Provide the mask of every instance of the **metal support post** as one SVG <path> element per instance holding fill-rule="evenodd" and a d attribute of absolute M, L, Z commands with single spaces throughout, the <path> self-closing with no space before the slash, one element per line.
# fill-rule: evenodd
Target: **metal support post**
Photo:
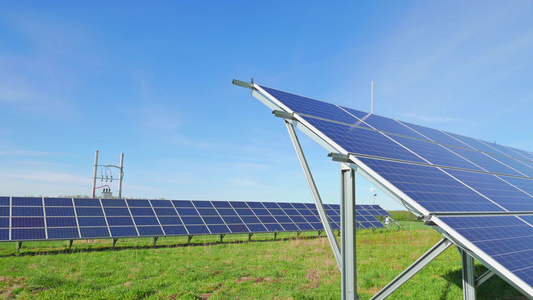
<path fill-rule="evenodd" d="M 278 240 L 277 239 L 277 236 L 278 232 L 276 232 L 278 231 L 274 232 L 274 241 Z"/>
<path fill-rule="evenodd" d="M 190 235 L 188 237 L 188 243 L 189 247 L 191 243 L 191 240 L 193 237 L 194 236 Z"/>
<path fill-rule="evenodd" d="M 296 231 L 296 235 L 297 239 L 298 239 L 301 233 L 299 230 L 297 233 Z"/>
<path fill-rule="evenodd" d="M 476 284 L 474 272 L 474 262 L 473 257 L 468 254 L 467 252 L 460 248 L 458 248 L 461 255 L 462 261 L 462 268 L 463 296 L 465 300 L 475 300 L 476 298 L 475 284 Z"/>
<path fill-rule="evenodd" d="M 226 234 L 220 234 L 220 243 L 223 243 L 223 239 L 225 235 Z"/>
<path fill-rule="evenodd" d="M 69 250 L 71 250 L 73 244 L 73 240 L 69 240 L 68 247 Z"/>
<path fill-rule="evenodd" d="M 377 293 L 371 298 L 372 300 L 379 299 L 384 299 L 391 295 L 393 292 L 401 286 L 408 280 L 422 269 L 453 244 L 451 241 L 445 238 L 443 238 L 429 250 L 394 279 L 390 283 Z"/>
<path fill-rule="evenodd" d="M 20 251 L 22 246 L 22 242 L 21 241 L 17 241 L 19 242 L 16 242 L 16 246 L 17 254 L 20 254 Z"/>
<path fill-rule="evenodd" d="M 251 242 L 251 239 L 253 235 L 253 233 L 249 233 L 248 236 L 248 241 Z"/>
<path fill-rule="evenodd" d="M 312 195 L 325 231 L 329 242 L 332 249 L 339 268 L 341 268 L 341 253 L 339 245 L 337 240 L 334 235 L 333 230 L 330 224 L 326 213 L 319 193 L 313 178 L 309 167 L 295 131 L 293 125 L 286 121 L 284 121 L 290 136 L 306 179 Z"/>
<path fill-rule="evenodd" d="M 320 237 L 322 232 L 322 231 L 319 230 L 318 233 L 318 237 Z"/>
<path fill-rule="evenodd" d="M 93 176 L 92 196 L 92 198 L 95 198 L 96 182 L 97 177 L 98 159 L 98 150 L 96 150 L 95 155 L 94 171 Z"/>
<path fill-rule="evenodd" d="M 118 240 L 118 238 L 113 238 L 112 241 L 112 247 L 114 251 L 115 249 L 115 247 Z"/>
<path fill-rule="evenodd" d="M 355 220 L 355 171 L 349 167 L 351 166 L 341 162 L 341 201 L 340 205 L 341 209 L 341 252 L 342 256 L 341 271 L 341 276 L 342 300 L 352 300 L 359 299 L 356 288 L 357 287 L 356 270 L 356 243 Z"/>
<path fill-rule="evenodd" d="M 119 182 L 118 193 L 118 197 L 119 199 L 122 198 L 122 189 L 123 171 L 123 167 L 124 153 L 121 153 L 120 163 L 119 174 Z"/>
<path fill-rule="evenodd" d="M 155 248 L 156 247 L 156 243 L 159 237 L 153 237 L 152 241 L 153 243 L 153 247 Z"/>

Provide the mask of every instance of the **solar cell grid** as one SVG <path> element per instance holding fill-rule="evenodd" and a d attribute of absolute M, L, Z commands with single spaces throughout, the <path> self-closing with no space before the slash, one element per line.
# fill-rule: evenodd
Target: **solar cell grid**
<path fill-rule="evenodd" d="M 192 201 L 184 200 L 171 200 L 172 204 L 177 208 L 194 208 Z"/>
<path fill-rule="evenodd" d="M 49 206 L 68 206 L 72 207 L 73 205 L 72 199 L 70 198 L 44 198 L 44 205 L 48 207 Z"/>
<path fill-rule="evenodd" d="M 423 135 L 431 140 L 440 144 L 453 146 L 455 147 L 471 149 L 469 146 L 454 138 L 438 130 L 433 129 L 425 127 L 410 123 L 399 121 L 399 122 Z"/>
<path fill-rule="evenodd" d="M 422 163 L 427 163 L 381 133 L 376 131 L 359 128 L 312 118 L 305 119 L 312 125 L 327 136 L 336 143 L 347 151 L 354 154 L 366 155 Z M 359 143 L 362 139 L 366 143 Z"/>
<path fill-rule="evenodd" d="M 173 208 L 173 206 L 170 200 L 150 200 L 151 205 L 155 208 Z"/>
<path fill-rule="evenodd" d="M 533 178 L 533 168 L 527 165 L 522 162 L 509 157 L 499 156 L 492 154 L 486 154 L 488 155 L 498 161 L 499 161 L 504 164 L 529 177 Z"/>
<path fill-rule="evenodd" d="M 127 207 L 126 203 L 124 199 L 101 199 L 101 202 L 104 207 Z"/>
<path fill-rule="evenodd" d="M 151 207 L 150 203 L 148 200 L 136 199 L 127 199 L 127 204 L 130 208 L 137 207 Z"/>
<path fill-rule="evenodd" d="M 214 201 L 212 202 L 216 209 L 217 208 L 232 208 L 229 202 L 221 201 Z"/>
<path fill-rule="evenodd" d="M 232 207 L 236 209 L 239 208 L 248 208 L 248 206 L 246 202 L 235 201 L 231 201 L 229 202 Z"/>
<path fill-rule="evenodd" d="M 10 198 L 8 197 L 0 197 L 0 206 L 9 206 L 10 204 Z"/>
<path fill-rule="evenodd" d="M 100 200 L 98 199 L 92 199 L 78 198 L 74 198 L 74 202 L 76 207 L 100 207 L 101 205 Z"/>
<path fill-rule="evenodd" d="M 0 207 L 0 216 L 9 216 L 10 214 L 10 208 L 8 207 Z"/>
<path fill-rule="evenodd" d="M 43 205 L 42 200 L 42 198 L 26 197 L 12 197 L 12 206 L 41 206 Z"/>

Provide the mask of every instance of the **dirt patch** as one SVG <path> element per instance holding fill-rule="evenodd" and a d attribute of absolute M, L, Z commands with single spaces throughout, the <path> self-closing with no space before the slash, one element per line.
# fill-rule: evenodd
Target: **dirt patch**
<path fill-rule="evenodd" d="M 27 278 L 23 277 L 15 278 L 10 277 L 0 276 L 0 282 L 5 282 L 5 287 L 1 288 L 0 289 L 0 298 L 5 299 L 11 299 L 16 297 L 15 291 L 26 286 L 27 286 Z"/>
<path fill-rule="evenodd" d="M 240 283 L 250 281 L 255 281 L 253 282 L 257 283 L 265 281 L 265 278 L 259 277 L 260 278 L 248 277 L 242 277 L 238 279 L 237 279 L 236 283 Z"/>
<path fill-rule="evenodd" d="M 308 286 L 312 288 L 316 288 L 320 285 L 320 281 L 322 276 L 322 271 L 314 269 L 310 269 L 307 273 L 306 278 L 308 281 Z"/>
<path fill-rule="evenodd" d="M 213 293 L 204 293 L 203 295 L 202 293 L 201 299 L 205 300 L 210 298 L 212 294 Z"/>

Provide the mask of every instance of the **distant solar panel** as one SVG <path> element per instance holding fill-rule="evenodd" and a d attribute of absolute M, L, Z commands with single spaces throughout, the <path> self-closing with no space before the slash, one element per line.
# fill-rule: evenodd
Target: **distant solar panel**
<path fill-rule="evenodd" d="M 0 197 L 0 241 L 50 240 L 122 237 L 191 235 L 274 232 L 292 232 L 324 230 L 314 204 L 300 203 L 251 202 L 229 201 L 211 201 L 124 199 L 102 199 L 7 197 Z M 363 205 L 358 207 L 358 228 L 384 228 L 383 224 L 373 217 L 386 214 L 380 207 L 381 212 L 376 212 L 372 206 Z M 340 229 L 339 205 L 325 204 L 333 229 Z M 10 202 L 18 205 L 10 207 Z"/>

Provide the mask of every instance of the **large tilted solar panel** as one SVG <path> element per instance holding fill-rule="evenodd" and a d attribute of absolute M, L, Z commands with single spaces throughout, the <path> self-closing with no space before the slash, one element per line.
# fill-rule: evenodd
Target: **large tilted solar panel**
<path fill-rule="evenodd" d="M 433 216 L 431 219 L 468 249 L 494 271 L 533 297 L 533 197 L 533 152 L 518 149 L 366 113 L 348 108 L 256 85 L 263 94 L 283 110 L 296 115 L 299 122 L 304 122 L 311 132 L 342 153 L 356 156 L 357 164 L 376 175 L 371 176 L 387 187 L 392 186 L 400 199 L 420 210 L 424 215 Z M 522 283 L 530 286 L 524 289 Z M 520 216 L 520 212 L 530 214 Z"/>
<path fill-rule="evenodd" d="M 120 199 L 47 198 L 33 197 L 0 197 L 0 241 L 49 240 L 82 239 L 90 238 L 145 237 L 245 233 L 314 231 L 323 229 L 316 206 L 308 203 L 241 202 L 237 201 L 211 201 Z M 384 225 L 374 217 L 387 214 L 380 206 L 363 205 L 358 208 L 357 228 L 382 228 Z M 340 229 L 340 205 L 324 204 L 332 229 Z"/>

